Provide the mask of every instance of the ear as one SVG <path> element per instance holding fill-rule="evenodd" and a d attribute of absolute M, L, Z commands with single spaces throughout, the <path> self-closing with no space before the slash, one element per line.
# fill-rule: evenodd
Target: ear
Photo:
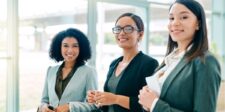
<path fill-rule="evenodd" d="M 138 40 L 139 43 L 141 39 L 142 40 L 144 33 L 142 30 L 140 33 L 139 31 L 139 36 L 137 40 Z"/>
<path fill-rule="evenodd" d="M 141 37 L 142 38 L 144 34 L 144 32 L 142 31 L 140 32 L 139 33 L 139 37 Z"/>
<path fill-rule="evenodd" d="M 196 30 L 199 30 L 199 26 L 196 26 Z"/>
<path fill-rule="evenodd" d="M 196 30 L 199 30 L 200 26 L 200 21 L 198 21 L 198 23 L 196 25 Z"/>

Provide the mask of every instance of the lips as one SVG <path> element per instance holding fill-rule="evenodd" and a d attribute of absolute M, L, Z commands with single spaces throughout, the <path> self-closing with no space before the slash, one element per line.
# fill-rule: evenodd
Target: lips
<path fill-rule="evenodd" d="M 119 43 L 120 42 L 123 42 L 128 41 L 128 38 L 120 37 L 122 38 L 118 38 Z"/>
<path fill-rule="evenodd" d="M 178 34 L 184 32 L 184 30 L 176 29 L 175 30 L 171 30 L 171 33 L 176 34 Z"/>
<path fill-rule="evenodd" d="M 68 57 L 73 57 L 75 55 L 69 54 L 65 55 Z"/>

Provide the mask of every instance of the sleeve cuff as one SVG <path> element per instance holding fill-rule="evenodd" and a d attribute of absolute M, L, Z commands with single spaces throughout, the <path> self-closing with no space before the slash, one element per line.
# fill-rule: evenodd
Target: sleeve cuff
<path fill-rule="evenodd" d="M 159 99 L 160 98 L 155 98 L 153 101 L 153 102 L 150 108 L 150 112 L 153 112 L 153 110 L 156 104 Z"/>

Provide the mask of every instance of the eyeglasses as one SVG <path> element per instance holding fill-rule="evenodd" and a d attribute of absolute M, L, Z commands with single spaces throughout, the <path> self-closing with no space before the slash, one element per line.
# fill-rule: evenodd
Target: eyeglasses
<path fill-rule="evenodd" d="M 134 30 L 139 31 L 140 31 L 140 30 L 130 25 L 128 25 L 123 27 L 117 26 L 116 26 L 112 28 L 112 32 L 115 34 L 118 34 L 123 30 L 124 33 L 128 34 L 133 32 Z"/>

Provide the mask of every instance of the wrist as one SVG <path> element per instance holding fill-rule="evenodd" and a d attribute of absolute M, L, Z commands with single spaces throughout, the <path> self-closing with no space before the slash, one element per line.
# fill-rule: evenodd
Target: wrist
<path fill-rule="evenodd" d="M 148 105 L 150 106 L 148 107 L 150 111 L 151 112 L 153 112 L 155 106 L 159 99 L 160 98 L 155 98 L 151 104 L 152 105 Z"/>
<path fill-rule="evenodd" d="M 119 95 L 115 95 L 115 99 L 114 104 L 119 104 L 119 98 L 120 100 Z"/>

